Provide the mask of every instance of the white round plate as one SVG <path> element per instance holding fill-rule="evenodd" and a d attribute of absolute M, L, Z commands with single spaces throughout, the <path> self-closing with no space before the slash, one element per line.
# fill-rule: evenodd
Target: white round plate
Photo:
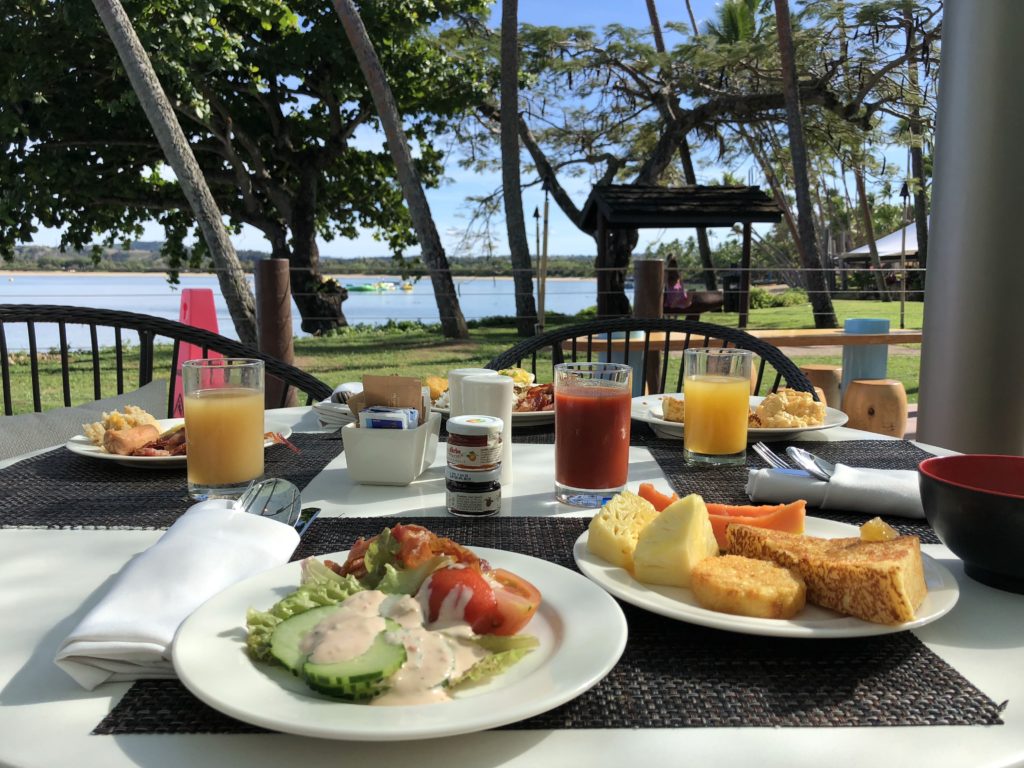
<path fill-rule="evenodd" d="M 683 399 L 681 394 L 659 394 L 632 398 L 631 418 L 650 424 L 658 436 L 666 438 L 682 438 L 684 425 L 679 422 L 668 421 L 663 418 L 662 401 L 663 397 L 674 397 Z M 827 407 L 823 425 L 800 428 L 748 428 L 748 441 L 767 441 L 785 439 L 801 433 L 821 430 L 844 425 L 848 420 L 848 415 L 837 409 Z M 754 396 L 750 396 L 750 407 L 755 407 L 765 398 Z"/>
<path fill-rule="evenodd" d="M 625 647 L 628 629 L 621 608 L 607 593 L 579 574 L 557 565 L 528 556 L 486 548 L 473 549 L 493 566 L 508 569 L 533 583 L 543 594 L 541 607 L 524 631 L 538 638 L 540 646 L 504 674 L 480 686 L 460 692 L 451 701 L 417 706 L 380 707 L 340 702 L 315 693 L 283 667 L 253 662 L 245 652 L 244 618 L 249 607 L 266 608 L 298 586 L 300 563 L 291 563 L 257 575 L 227 589 L 204 604 L 181 625 L 173 644 L 173 663 L 179 678 L 198 698 L 229 716 L 278 731 L 312 737 L 367 741 L 389 741 L 434 738 L 474 732 L 523 720 L 569 701 L 594 686 L 615 666 Z M 347 552 L 322 556 L 343 563 Z"/>
<path fill-rule="evenodd" d="M 135 456 L 122 456 L 109 453 L 101 447 L 94 444 L 84 435 L 77 435 L 66 442 L 65 447 L 73 453 L 91 458 L 111 461 L 127 466 L 163 469 L 186 465 L 188 456 L 159 456 L 155 457 Z M 292 433 L 291 427 L 269 419 L 265 419 L 265 432 L 277 432 L 287 439 Z M 183 418 L 158 420 L 157 424 L 161 434 L 173 427 L 183 423 Z M 264 442 L 265 448 L 275 444 L 269 439 Z"/>
<path fill-rule="evenodd" d="M 554 410 L 546 411 L 522 412 L 513 412 L 512 417 L 513 427 L 519 426 L 521 427 L 536 426 L 546 424 L 554 423 Z M 450 413 L 448 408 L 433 407 L 432 410 L 446 415 Z"/>
<path fill-rule="evenodd" d="M 689 589 L 645 584 L 637 581 L 625 570 L 611 565 L 589 552 L 587 545 L 588 535 L 585 531 L 575 543 L 574 554 L 577 565 L 584 574 L 617 598 L 648 611 L 685 622 L 745 634 L 822 639 L 860 637 L 888 634 L 916 628 L 933 622 L 951 610 L 959 598 L 959 588 L 955 578 L 945 567 L 927 555 L 921 554 L 928 592 L 913 621 L 897 625 L 884 625 L 861 620 L 808 604 L 794 619 L 786 620 L 738 616 L 709 610 L 700 606 Z M 807 516 L 805 532 L 809 535 L 829 538 L 859 536 L 859 529 L 855 526 Z"/>

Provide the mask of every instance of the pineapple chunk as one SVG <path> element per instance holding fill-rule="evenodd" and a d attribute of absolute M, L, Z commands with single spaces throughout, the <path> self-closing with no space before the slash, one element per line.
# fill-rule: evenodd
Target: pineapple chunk
<path fill-rule="evenodd" d="M 634 554 L 634 575 L 640 582 L 682 587 L 690 587 L 691 571 L 698 562 L 720 553 L 705 503 L 699 495 L 692 494 L 666 507 L 640 534 Z"/>
<path fill-rule="evenodd" d="M 633 554 L 640 531 L 659 515 L 657 510 L 646 500 L 628 491 L 623 491 L 612 498 L 592 519 L 589 526 L 588 551 L 616 566 L 632 570 L 633 562 Z"/>
<path fill-rule="evenodd" d="M 899 533 L 879 517 L 875 517 L 863 524 L 860 529 L 860 539 L 863 541 L 876 542 L 892 540 L 898 538 Z"/>

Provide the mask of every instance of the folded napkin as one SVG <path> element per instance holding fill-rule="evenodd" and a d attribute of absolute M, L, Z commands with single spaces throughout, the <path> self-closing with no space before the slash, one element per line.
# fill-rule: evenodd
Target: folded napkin
<path fill-rule="evenodd" d="M 330 397 L 321 402 L 327 402 L 345 404 L 352 395 L 357 394 L 363 391 L 363 384 L 360 382 L 347 382 L 339 385 L 334 389 Z"/>
<path fill-rule="evenodd" d="M 821 508 L 914 518 L 924 518 L 917 470 L 885 470 L 857 468 L 837 463 L 835 473 L 828 483 L 789 471 L 772 469 L 750 470 L 746 490 L 752 501 L 782 503 L 804 498 L 809 505 Z"/>
<path fill-rule="evenodd" d="M 154 545 L 130 561 L 116 576 L 108 591 L 62 643 L 54 661 L 83 687 L 90 690 L 105 682 L 175 678 L 170 652 L 172 640 L 180 624 L 202 603 L 225 588 L 252 575 L 286 562 L 298 544 L 299 536 L 293 527 L 240 510 L 230 500 L 211 500 L 195 504 L 180 517 Z"/>

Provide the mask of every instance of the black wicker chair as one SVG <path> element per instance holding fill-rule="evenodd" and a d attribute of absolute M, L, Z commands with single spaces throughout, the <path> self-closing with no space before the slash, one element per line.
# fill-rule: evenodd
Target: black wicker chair
<path fill-rule="evenodd" d="M 681 354 L 674 366 L 675 384 L 669 389 L 670 344 L 682 342 L 682 348 L 690 348 L 693 337 L 698 337 L 696 346 L 723 346 L 750 350 L 760 359 L 755 361 L 757 373 L 754 393 L 760 395 L 764 386 L 767 392 L 774 392 L 781 386 L 813 393 L 815 388 L 797 366 L 778 348 L 761 340 L 742 330 L 692 320 L 620 318 L 587 322 L 557 329 L 525 339 L 490 361 L 486 367 L 496 370 L 512 367 L 524 367 L 538 375 L 538 359 L 545 360 L 550 354 L 550 364 L 611 358 L 614 342 L 637 332 L 642 332 L 642 339 L 633 338 L 618 355 L 617 362 L 631 363 L 631 348 L 639 344 L 642 348 L 632 353 L 633 363 L 640 355 L 645 361 L 650 353 L 661 352 L 660 366 L 655 380 L 649 380 L 648 365 L 641 365 L 643 389 L 655 393 L 682 391 L 683 374 Z M 652 333 L 664 332 L 664 338 L 652 340 Z"/>
<path fill-rule="evenodd" d="M 168 382 L 168 416 L 173 415 L 175 382 L 179 371 L 178 359 L 181 345 L 188 342 L 202 349 L 204 358 L 213 352 L 232 357 L 256 358 L 264 361 L 266 374 L 285 383 L 278 406 L 286 405 L 291 386 L 305 394 L 307 404 L 328 397 L 333 389 L 321 380 L 293 366 L 254 350 L 236 341 L 208 331 L 161 318 L 131 312 L 57 305 L 0 305 L 0 378 L 5 415 L 12 415 L 11 358 L 8 347 L 7 329 L 14 323 L 26 326 L 28 344 L 27 361 L 30 371 L 34 412 L 42 412 L 41 377 L 58 376 L 52 356 L 59 356 L 59 373 L 64 407 L 72 406 L 72 370 L 79 379 L 84 371 L 91 371 L 92 398 L 96 400 L 125 391 L 127 363 L 138 355 L 138 387 L 149 383 L 154 379 L 155 344 L 172 344 L 170 365 L 166 371 Z M 117 392 L 101 392 L 100 328 L 112 328 L 113 340 L 109 345 L 113 350 Z M 59 347 L 53 352 L 46 350 L 41 353 L 37 344 L 37 327 L 44 324 L 56 325 L 59 337 Z M 68 326 L 85 326 L 89 333 L 89 348 L 80 350 L 69 348 Z"/>

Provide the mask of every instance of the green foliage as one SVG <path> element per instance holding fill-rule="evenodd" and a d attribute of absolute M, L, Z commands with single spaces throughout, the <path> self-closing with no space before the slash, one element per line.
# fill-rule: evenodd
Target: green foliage
<path fill-rule="evenodd" d="M 264 232 L 281 256 L 309 229 L 326 239 L 355 236 L 358 227 L 372 229 L 398 253 L 415 241 L 390 156 L 378 134 L 369 92 L 331 3 L 307 0 L 131 0 L 124 5 L 168 95 L 230 227 L 249 224 Z M 47 227 L 64 228 L 61 248 L 84 249 L 98 236 L 110 247 L 122 239 L 139 239 L 142 223 L 156 215 L 166 231 L 164 255 L 173 269 L 196 265 L 203 248 L 186 251 L 182 241 L 196 230 L 188 207 L 163 165 L 163 155 L 91 2 L 44 3 L 37 0 L 6 0 L 0 21 L 0 197 L 0 252 L 9 259 L 16 242 L 31 241 L 34 218 Z M 479 99 L 487 85 L 479 59 L 449 47 L 440 30 L 488 11 L 485 0 L 372 0 L 361 4 L 362 16 L 386 72 L 409 135 L 419 149 L 418 169 L 428 186 L 438 183 L 444 155 L 432 141 Z"/>
<path fill-rule="evenodd" d="M 763 288 L 753 287 L 750 292 L 750 309 L 760 309 L 801 306 L 810 303 L 806 291 L 799 289 L 789 289 L 782 293 L 773 293 Z"/>

